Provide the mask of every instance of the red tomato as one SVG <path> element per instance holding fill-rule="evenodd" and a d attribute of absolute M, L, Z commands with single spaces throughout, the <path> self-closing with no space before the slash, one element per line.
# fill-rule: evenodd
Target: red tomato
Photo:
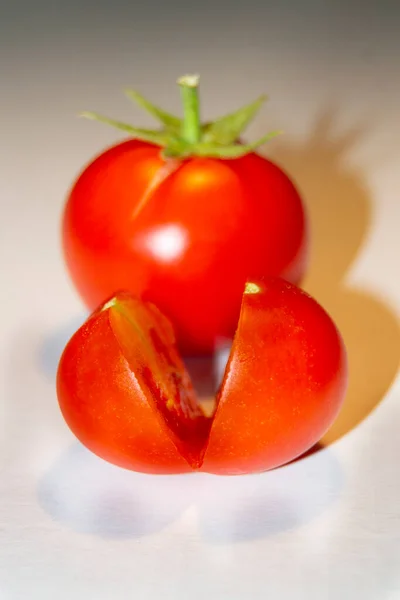
<path fill-rule="evenodd" d="M 223 382 L 217 397 L 215 414 L 206 418 L 197 400 L 188 375 L 175 347 L 173 331 L 169 322 L 152 304 L 121 292 L 93 314 L 68 342 L 60 361 L 57 378 L 57 388 L 60 407 L 68 425 L 81 442 L 105 460 L 129 469 L 151 473 L 174 473 L 198 470 L 218 474 L 236 474 L 258 472 L 277 467 L 301 455 L 318 441 L 336 418 L 344 397 L 347 383 L 347 365 L 345 349 L 340 335 L 331 319 L 319 304 L 298 288 L 282 279 L 274 279 L 247 284 L 243 297 L 239 322 Z"/>
<path fill-rule="evenodd" d="M 305 214 L 300 196 L 290 179 L 278 166 L 254 153 L 230 160 L 192 157 L 177 163 L 173 160 L 169 165 L 161 156 L 160 147 L 145 142 L 129 140 L 106 151 L 94 160 L 82 173 L 74 185 L 66 205 L 63 221 L 63 245 L 67 265 L 73 281 L 88 307 L 93 309 L 119 289 L 125 289 L 156 304 L 173 323 L 180 349 L 187 354 L 207 353 L 213 351 L 219 339 L 233 336 L 239 314 L 243 287 L 246 280 L 266 275 L 281 276 L 294 283 L 300 283 L 306 267 L 308 244 Z M 174 170 L 156 185 L 158 179 L 171 165 Z"/>

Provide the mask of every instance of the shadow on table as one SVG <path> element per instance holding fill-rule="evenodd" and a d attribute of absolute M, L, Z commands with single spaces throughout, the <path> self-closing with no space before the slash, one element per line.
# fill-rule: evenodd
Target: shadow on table
<path fill-rule="evenodd" d="M 316 518 L 339 495 L 342 484 L 340 465 L 329 449 L 271 472 L 255 476 L 223 477 L 201 474 L 154 476 L 127 471 L 113 466 L 96 457 L 77 442 L 56 461 L 39 483 L 38 496 L 40 505 L 54 519 L 75 531 L 107 538 L 122 538 L 139 537 L 159 531 L 176 521 L 192 506 L 196 509 L 200 534 L 209 543 L 231 543 L 260 538 L 298 527 Z"/>
<path fill-rule="evenodd" d="M 62 353 L 68 341 L 84 322 L 88 315 L 82 311 L 82 313 L 74 317 L 68 322 L 64 324 L 58 329 L 44 339 L 39 349 L 38 358 L 39 366 L 41 370 L 50 380 L 54 381 L 57 371 L 58 363 Z"/>
<path fill-rule="evenodd" d="M 339 416 L 322 441 L 323 446 L 332 443 L 356 427 L 379 403 L 385 396 L 398 371 L 400 355 L 400 330 L 398 321 L 384 299 L 367 291 L 346 284 L 346 274 L 359 253 L 373 225 L 373 199 L 362 172 L 349 162 L 351 152 L 358 143 L 363 143 L 368 134 L 368 129 L 357 126 L 343 134 L 335 134 L 335 110 L 329 109 L 320 116 L 306 142 L 293 143 L 284 136 L 274 144 L 269 156 L 291 174 L 302 195 L 309 213 L 311 241 L 311 258 L 309 272 L 302 286 L 319 301 L 333 318 L 342 334 L 347 348 L 349 364 L 349 387 L 344 405 Z"/>

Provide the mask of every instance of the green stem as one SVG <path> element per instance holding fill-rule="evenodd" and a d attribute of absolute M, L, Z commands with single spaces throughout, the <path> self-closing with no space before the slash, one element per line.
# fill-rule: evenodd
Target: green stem
<path fill-rule="evenodd" d="M 198 92 L 199 80 L 199 76 L 195 75 L 187 75 L 178 79 L 178 83 L 181 88 L 181 93 L 184 115 L 182 127 L 182 135 L 186 142 L 190 144 L 196 144 L 200 141 L 201 133 L 201 128 L 199 106 L 199 97 Z"/>

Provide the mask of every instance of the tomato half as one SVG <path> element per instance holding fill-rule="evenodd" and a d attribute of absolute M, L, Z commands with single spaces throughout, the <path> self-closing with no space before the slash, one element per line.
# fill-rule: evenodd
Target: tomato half
<path fill-rule="evenodd" d="M 232 160 L 193 157 L 178 163 L 165 161 L 158 146 L 143 142 L 128 140 L 109 149 L 96 158 L 81 174 L 74 185 L 67 202 L 63 219 L 63 247 L 67 265 L 73 281 L 88 307 L 92 310 L 118 289 L 125 289 L 156 304 L 173 323 L 180 349 L 185 354 L 212 353 L 219 339 L 233 336 L 237 323 L 245 281 L 266 275 L 281 276 L 294 283 L 300 283 L 307 264 L 308 242 L 305 212 L 300 196 L 290 179 L 278 166 L 254 153 Z M 165 169 L 172 171 L 165 177 Z"/>
<path fill-rule="evenodd" d="M 177 351 L 171 324 L 154 305 L 124 292 L 118 294 L 93 313 L 67 344 L 60 361 L 57 378 L 57 389 L 60 407 L 68 425 L 82 443 L 105 460 L 129 469 L 151 473 L 173 473 L 196 471 L 227 475 L 265 471 L 286 463 L 304 453 L 320 439 L 335 419 L 343 401 L 347 383 L 346 353 L 340 334 L 331 319 L 318 303 L 297 287 L 281 279 L 248 282 L 242 301 L 239 321 L 225 375 L 217 396 L 214 414 L 209 418 L 203 412 L 183 363 Z"/>

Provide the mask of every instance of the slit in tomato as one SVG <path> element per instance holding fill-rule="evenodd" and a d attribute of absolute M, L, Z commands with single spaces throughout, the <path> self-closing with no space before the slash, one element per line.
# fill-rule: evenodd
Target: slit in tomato
<path fill-rule="evenodd" d="M 247 283 L 245 288 L 237 328 L 224 374 L 211 414 L 204 411 L 196 394 L 188 372 L 177 350 L 172 325 L 154 305 L 124 292 L 118 294 L 96 311 L 70 342 L 61 360 L 58 377 L 59 399 L 71 427 L 102 457 L 121 465 L 120 455 L 124 457 L 123 466 L 146 472 L 186 472 L 194 470 L 217 474 L 253 473 L 268 470 L 289 462 L 306 451 L 322 437 L 336 417 L 344 399 L 347 383 L 347 363 L 344 343 L 333 321 L 320 305 L 300 289 L 281 279 Z M 92 435 L 98 436 L 98 443 L 91 444 Z M 95 369 L 100 369 L 97 381 Z"/>

